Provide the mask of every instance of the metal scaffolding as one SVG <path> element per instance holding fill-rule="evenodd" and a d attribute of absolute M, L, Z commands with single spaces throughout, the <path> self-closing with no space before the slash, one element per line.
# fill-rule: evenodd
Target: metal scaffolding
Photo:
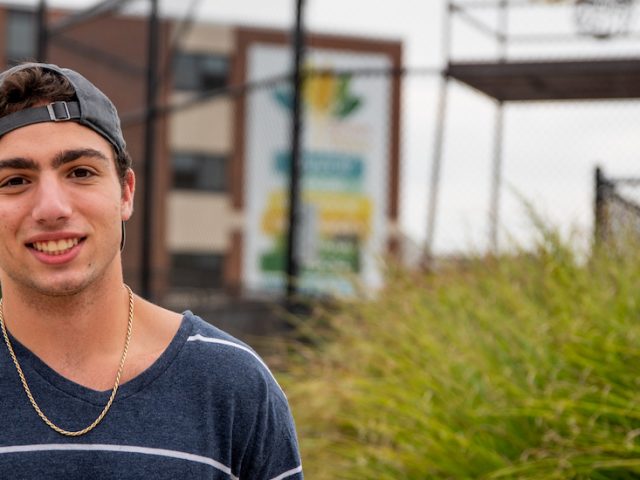
<path fill-rule="evenodd" d="M 443 56 L 446 66 L 442 69 L 431 172 L 425 252 L 426 263 L 432 259 L 436 227 L 449 85 L 453 79 L 495 100 L 495 117 L 488 225 L 488 238 L 489 250 L 495 253 L 498 249 L 498 230 L 500 218 L 500 194 L 502 186 L 504 120 L 504 107 L 506 103 L 542 100 L 556 100 L 640 98 L 640 57 L 561 60 L 517 61 L 508 56 L 509 45 L 514 42 L 527 43 L 578 41 L 588 38 L 612 39 L 622 35 L 630 39 L 640 39 L 640 32 L 625 30 L 630 25 L 620 13 L 630 15 L 634 0 L 611 1 L 611 8 L 616 8 L 618 23 L 607 22 L 608 31 L 594 20 L 603 10 L 596 10 L 595 0 L 565 1 L 576 9 L 576 31 L 573 35 L 557 34 L 516 35 L 509 33 L 509 9 L 532 6 L 531 0 L 448 0 L 444 21 Z M 497 56 L 490 61 L 474 62 L 459 62 L 452 58 L 452 20 L 457 17 L 478 32 L 495 40 L 497 47 Z M 497 26 L 492 26 L 474 12 L 480 9 L 496 11 Z"/>

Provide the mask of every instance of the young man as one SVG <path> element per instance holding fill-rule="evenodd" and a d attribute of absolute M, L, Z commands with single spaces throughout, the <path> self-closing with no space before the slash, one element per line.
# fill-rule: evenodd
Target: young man
<path fill-rule="evenodd" d="M 263 362 L 245 345 L 188 312 L 180 316 L 135 296 L 123 282 L 120 252 L 124 223 L 132 215 L 135 180 L 116 110 L 109 99 L 79 73 L 47 64 L 23 64 L 0 74 L 0 279 L 3 297 L 0 307 L 0 412 L 0 478 L 23 479 L 56 478 L 72 479 L 103 478 L 132 479 L 302 479 L 296 436 L 286 397 Z"/>

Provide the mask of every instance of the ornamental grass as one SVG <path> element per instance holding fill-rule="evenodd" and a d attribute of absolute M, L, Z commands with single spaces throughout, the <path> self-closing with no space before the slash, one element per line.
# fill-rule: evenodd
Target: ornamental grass
<path fill-rule="evenodd" d="M 286 371 L 280 377 L 293 407 L 307 479 L 399 480 L 452 479 L 640 479 L 640 248 L 626 248 L 623 254 L 600 250 L 585 258 L 553 232 L 542 231 L 536 247 L 496 258 L 474 258 L 439 268 L 436 273 L 416 273 L 392 266 L 388 267 L 386 289 L 373 298 L 339 303 L 300 322 L 300 340 L 289 346 Z"/>

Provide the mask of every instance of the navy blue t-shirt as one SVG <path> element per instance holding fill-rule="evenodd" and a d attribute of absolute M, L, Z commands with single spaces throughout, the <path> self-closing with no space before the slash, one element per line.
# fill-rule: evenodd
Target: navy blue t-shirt
<path fill-rule="evenodd" d="M 205 322 L 190 312 L 186 312 L 177 334 L 163 354 L 143 373 L 121 386 L 109 413 L 96 428 L 83 436 L 71 438 L 56 433 L 39 418 L 29 402 L 5 345 L 0 345 L 0 479 L 186 479 L 299 480 L 303 478 L 294 425 L 285 395 L 262 360 L 245 344 Z M 57 425 L 68 430 L 78 430 L 90 424 L 102 410 L 111 392 L 100 392 L 86 388 L 59 375 L 13 338 L 14 348 L 34 396 L 44 413 Z"/>

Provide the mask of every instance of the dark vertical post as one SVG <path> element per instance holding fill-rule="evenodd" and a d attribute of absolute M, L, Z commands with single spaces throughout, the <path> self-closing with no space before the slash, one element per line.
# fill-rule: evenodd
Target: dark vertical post
<path fill-rule="evenodd" d="M 296 21 L 293 39 L 294 55 L 294 65 L 293 80 L 294 94 L 292 114 L 292 123 L 289 196 L 289 210 L 286 265 L 287 285 L 286 289 L 287 299 L 291 301 L 296 292 L 299 273 L 298 229 L 300 217 L 299 213 L 301 192 L 300 183 L 302 156 L 303 107 L 301 94 L 304 80 L 302 72 L 302 67 L 304 59 L 304 33 L 303 20 L 304 0 L 296 0 Z"/>
<path fill-rule="evenodd" d="M 601 167 L 596 167 L 595 172 L 595 186 L 594 223 L 594 239 L 596 247 L 600 246 L 605 238 L 606 234 L 606 226 L 607 222 L 606 215 L 606 181 L 603 173 Z"/>
<path fill-rule="evenodd" d="M 158 41 L 159 33 L 158 0 L 150 0 L 151 9 L 149 15 L 148 24 L 146 95 L 145 133 L 144 138 L 145 157 L 144 168 L 144 213 L 143 218 L 141 286 L 141 292 L 144 298 L 152 300 L 153 293 L 151 284 L 152 262 L 154 245 L 153 226 L 154 173 L 155 167 L 155 124 L 157 87 L 158 83 L 156 77 L 158 70 Z"/>
<path fill-rule="evenodd" d="M 46 62 L 47 58 L 48 31 L 47 16 L 47 5 L 46 0 L 40 0 L 38 6 L 36 15 L 37 25 L 37 50 L 36 54 L 39 62 Z"/>

